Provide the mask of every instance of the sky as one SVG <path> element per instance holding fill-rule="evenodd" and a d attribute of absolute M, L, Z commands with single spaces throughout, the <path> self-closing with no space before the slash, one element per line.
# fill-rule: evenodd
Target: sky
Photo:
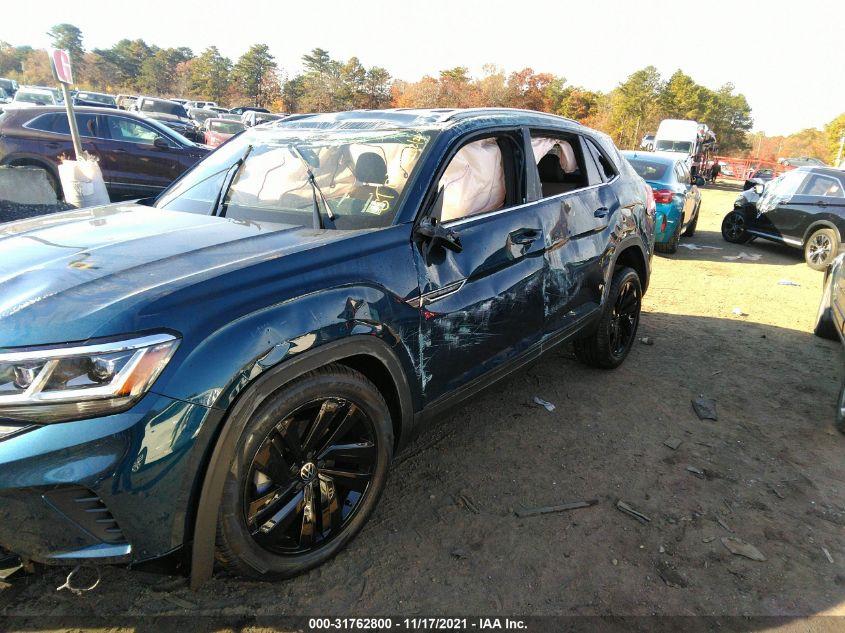
<path fill-rule="evenodd" d="M 845 111 L 845 0 L 706 2 L 650 0 L 622 1 L 463 0 L 414 2 L 365 0 L 290 2 L 276 0 L 220 1 L 37 0 L 33 3 L 4 1 L 0 41 L 40 48 L 49 46 L 48 28 L 66 21 L 81 27 L 86 49 L 107 47 L 122 38 L 141 38 L 162 47 L 189 46 L 196 54 L 212 44 L 234 60 L 253 43 L 267 43 L 282 69 L 291 74 L 301 69 L 301 56 L 317 46 L 328 50 L 334 59 L 357 56 L 365 66 L 384 66 L 395 77 L 411 80 L 462 64 L 478 75 L 485 64 L 496 64 L 509 72 L 527 67 L 565 77 L 569 83 L 607 92 L 637 69 L 654 64 L 666 78 L 679 68 L 713 90 L 730 81 L 752 106 L 754 129 L 771 135 L 787 134 L 811 127 L 820 127 Z"/>

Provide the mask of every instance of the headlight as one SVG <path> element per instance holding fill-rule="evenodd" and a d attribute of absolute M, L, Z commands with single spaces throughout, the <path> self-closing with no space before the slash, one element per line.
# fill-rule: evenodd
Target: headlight
<path fill-rule="evenodd" d="M 178 346 L 179 338 L 169 334 L 154 334 L 130 339 L 113 340 L 79 346 L 53 346 L 0 353 L 0 425 L 5 421 L 20 421 L 36 423 L 58 422 L 118 412 L 129 407 L 143 396 L 167 364 Z"/>

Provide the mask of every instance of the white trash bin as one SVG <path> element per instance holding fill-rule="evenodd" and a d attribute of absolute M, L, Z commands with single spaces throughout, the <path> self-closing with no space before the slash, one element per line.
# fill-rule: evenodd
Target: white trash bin
<path fill-rule="evenodd" d="M 61 184 L 66 202 L 80 208 L 110 204 L 110 201 L 97 160 L 89 157 L 78 161 L 66 160 L 61 163 L 58 168 Z"/>

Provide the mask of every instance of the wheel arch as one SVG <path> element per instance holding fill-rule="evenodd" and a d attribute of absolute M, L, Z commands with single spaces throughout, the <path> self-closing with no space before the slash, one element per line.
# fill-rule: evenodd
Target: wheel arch
<path fill-rule="evenodd" d="M 344 365 L 360 372 L 375 384 L 386 400 L 391 413 L 397 448 L 407 441 L 412 431 L 414 418 L 411 391 L 399 359 L 385 342 L 375 336 L 359 335 L 328 343 L 268 369 L 241 392 L 224 417 L 216 438 L 212 443 L 202 469 L 201 484 L 189 507 L 194 511 L 185 532 L 193 535 L 191 543 L 191 584 L 195 589 L 211 578 L 213 571 L 217 518 L 228 466 L 234 457 L 238 438 L 245 422 L 270 395 L 299 377 L 318 368 L 335 363 Z"/>
<path fill-rule="evenodd" d="M 812 222 L 805 231 L 802 238 L 802 245 L 806 245 L 807 242 L 810 236 L 819 229 L 826 228 L 834 230 L 836 234 L 840 244 L 842 244 L 842 233 L 836 223 L 829 219 L 824 218 Z"/>
<path fill-rule="evenodd" d="M 615 256 L 610 271 L 611 277 L 614 270 L 620 267 L 631 267 L 637 272 L 641 280 L 643 292 L 647 290 L 650 279 L 649 268 L 642 244 L 636 239 L 629 239 L 621 243 Z"/>

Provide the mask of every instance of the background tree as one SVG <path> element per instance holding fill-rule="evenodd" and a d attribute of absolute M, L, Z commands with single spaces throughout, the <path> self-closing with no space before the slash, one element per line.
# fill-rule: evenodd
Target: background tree
<path fill-rule="evenodd" d="M 79 81 L 85 73 L 84 68 L 84 55 L 83 38 L 81 29 L 74 25 L 66 23 L 62 23 L 52 27 L 48 33 L 51 39 L 54 48 L 62 49 L 68 51 L 74 73 L 74 79 Z"/>
<path fill-rule="evenodd" d="M 252 105 L 260 107 L 270 102 L 270 96 L 266 91 L 275 87 L 272 78 L 277 73 L 277 67 L 274 56 L 269 52 L 269 47 L 265 44 L 255 44 L 239 58 L 232 71 L 232 80 L 243 95 Z"/>
<path fill-rule="evenodd" d="M 824 133 L 826 138 L 827 150 L 826 160 L 833 164 L 837 157 L 841 143 L 842 136 L 845 136 L 845 112 L 844 112 L 827 124 L 824 129 Z M 839 157 L 841 161 L 845 156 L 845 150 L 842 156 Z"/>
<path fill-rule="evenodd" d="M 232 66 L 231 60 L 223 56 L 215 46 L 211 46 L 191 63 L 189 74 L 189 95 L 201 98 L 208 98 L 219 103 L 223 102 L 229 89 Z"/>

